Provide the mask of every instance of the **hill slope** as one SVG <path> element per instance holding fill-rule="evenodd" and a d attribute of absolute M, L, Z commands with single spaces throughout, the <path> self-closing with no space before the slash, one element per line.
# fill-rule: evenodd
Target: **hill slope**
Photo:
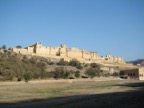
<path fill-rule="evenodd" d="M 135 65 L 141 64 L 139 65 L 144 66 L 144 59 L 138 59 L 133 61 L 129 61 L 127 62 Z"/>

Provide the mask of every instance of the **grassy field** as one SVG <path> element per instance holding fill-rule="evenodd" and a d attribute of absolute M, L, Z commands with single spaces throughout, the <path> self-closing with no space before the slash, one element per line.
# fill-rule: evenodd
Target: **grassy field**
<path fill-rule="evenodd" d="M 144 100 L 144 94 L 143 90 L 144 86 L 144 82 L 143 81 L 133 80 L 112 80 L 108 81 L 86 80 L 75 80 L 71 81 L 67 80 L 63 80 L 61 81 L 56 81 L 52 82 L 42 81 L 44 82 L 38 81 L 36 82 L 32 81 L 28 83 L 22 82 L 6 83 L 0 82 L 0 107 L 9 108 L 16 108 L 14 107 L 21 108 L 19 107 L 25 108 L 29 107 L 30 108 L 94 108 L 98 107 L 107 108 L 105 107 L 112 108 L 128 108 L 126 107 L 135 108 L 139 108 L 144 107 L 143 98 Z"/>

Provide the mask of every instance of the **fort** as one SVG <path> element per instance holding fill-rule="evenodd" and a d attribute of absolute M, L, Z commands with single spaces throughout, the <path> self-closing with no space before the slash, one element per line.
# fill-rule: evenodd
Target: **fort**
<path fill-rule="evenodd" d="M 58 59 L 56 60 L 64 59 L 65 61 L 69 61 L 73 59 L 75 59 L 81 62 L 82 63 L 112 63 L 121 64 L 125 64 L 124 59 L 121 57 L 115 57 L 111 55 L 108 55 L 99 57 L 97 52 L 92 52 L 81 49 L 75 48 L 69 48 L 65 45 L 63 45 L 63 44 L 58 47 L 51 47 L 43 46 L 41 42 L 37 42 L 36 44 L 29 46 L 25 48 L 12 48 L 13 52 L 27 55 L 32 55 L 45 57 L 53 59 Z"/>

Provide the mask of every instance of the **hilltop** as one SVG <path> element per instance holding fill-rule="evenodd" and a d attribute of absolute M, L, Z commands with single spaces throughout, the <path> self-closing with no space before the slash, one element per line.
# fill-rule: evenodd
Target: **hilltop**
<path fill-rule="evenodd" d="M 144 59 L 138 59 L 133 61 L 129 61 L 126 63 L 130 63 L 134 65 L 139 65 L 144 66 Z"/>
<path fill-rule="evenodd" d="M 9 80 L 14 81 L 20 81 L 26 79 L 28 76 L 29 80 L 31 79 L 66 79 L 85 78 L 92 78 L 96 76 L 98 77 L 102 76 L 104 77 L 113 76 L 118 76 L 119 68 L 117 67 L 110 67 L 104 66 L 100 64 L 93 63 L 87 64 L 89 63 L 81 63 L 78 61 L 74 59 L 68 62 L 63 60 L 63 59 L 58 60 L 42 57 L 30 55 L 17 54 L 11 50 L 1 49 L 0 52 L 0 80 L 3 81 Z"/>

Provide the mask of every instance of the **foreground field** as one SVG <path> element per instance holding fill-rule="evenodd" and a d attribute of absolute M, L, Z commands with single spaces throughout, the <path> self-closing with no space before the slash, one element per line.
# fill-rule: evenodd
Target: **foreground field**
<path fill-rule="evenodd" d="M 144 82 L 143 81 L 131 80 L 96 80 L 87 79 L 85 80 L 67 80 L 45 81 L 32 81 L 28 83 L 22 82 L 12 82 L 6 83 L 0 82 L 0 107 L 9 108 L 14 108 L 16 107 L 21 108 L 19 107 L 25 108 L 29 107 L 30 108 L 79 108 L 91 108 L 100 107 L 104 108 L 106 107 L 113 108 L 117 107 L 118 108 L 126 108 L 128 107 L 133 108 L 137 108 L 144 107 L 143 101 L 144 97 L 144 93 L 143 90 L 144 86 Z"/>

